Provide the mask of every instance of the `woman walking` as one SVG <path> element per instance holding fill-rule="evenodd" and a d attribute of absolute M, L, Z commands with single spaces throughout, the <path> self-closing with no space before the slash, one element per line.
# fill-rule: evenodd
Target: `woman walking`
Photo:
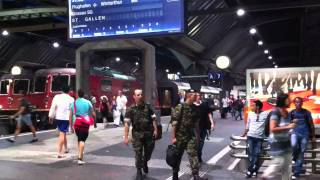
<path fill-rule="evenodd" d="M 83 119 L 89 119 L 90 116 L 96 119 L 96 115 L 92 105 L 90 101 L 86 100 L 84 97 L 84 93 L 82 90 L 78 90 L 77 94 L 77 98 L 75 102 L 71 105 L 70 115 L 69 118 L 70 124 L 72 128 L 72 133 L 75 132 L 77 136 L 78 140 L 78 150 L 79 148 L 78 163 L 79 165 L 86 164 L 83 160 L 85 142 L 88 136 L 89 132 L 89 128 L 92 123 L 88 122 L 87 122 Z M 82 119 L 84 120 L 79 120 Z"/>

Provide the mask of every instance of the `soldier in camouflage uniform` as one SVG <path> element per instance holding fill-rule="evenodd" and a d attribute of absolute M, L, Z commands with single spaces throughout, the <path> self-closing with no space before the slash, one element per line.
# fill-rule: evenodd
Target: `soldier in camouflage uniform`
<path fill-rule="evenodd" d="M 206 180 L 203 178 L 199 177 L 199 166 L 200 168 L 197 152 L 199 140 L 199 115 L 195 108 L 193 104 L 196 98 L 196 96 L 193 90 L 190 90 L 187 94 L 186 102 L 179 105 L 173 110 L 172 115 L 172 125 L 173 129 L 172 134 L 172 144 L 176 144 L 176 146 L 179 152 L 178 155 L 178 163 L 176 167 L 173 167 L 173 180 L 178 180 L 178 174 L 182 157 L 185 150 L 186 150 L 188 154 L 194 180 Z"/>
<path fill-rule="evenodd" d="M 147 163 L 150 159 L 154 148 L 155 140 L 157 136 L 157 129 L 156 116 L 150 105 L 143 102 L 142 97 L 142 90 L 136 89 L 133 96 L 135 104 L 130 107 L 127 112 L 124 119 L 125 123 L 125 137 L 124 142 L 127 146 L 129 142 L 128 136 L 129 130 L 129 125 L 131 122 L 133 127 L 132 130 L 132 142 L 135 153 L 135 164 L 137 169 L 137 173 L 136 180 L 143 180 L 142 174 L 141 167 L 145 173 L 148 173 L 148 168 Z"/>

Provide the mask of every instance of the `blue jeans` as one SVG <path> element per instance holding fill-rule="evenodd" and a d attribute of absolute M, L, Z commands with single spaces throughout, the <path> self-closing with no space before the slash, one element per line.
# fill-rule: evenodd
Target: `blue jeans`
<path fill-rule="evenodd" d="M 252 173 L 255 172 L 257 172 L 259 168 L 259 156 L 261 151 L 263 140 L 262 138 L 257 138 L 248 136 L 247 139 L 248 152 L 248 156 L 249 162 L 248 171 Z"/>
<path fill-rule="evenodd" d="M 304 159 L 304 153 L 306 150 L 308 142 L 308 136 L 304 136 L 296 134 L 292 134 L 291 137 L 291 144 L 293 152 L 292 157 L 293 155 L 293 160 L 295 161 L 294 170 L 293 168 L 294 175 L 299 176 L 301 172 L 302 167 Z"/>

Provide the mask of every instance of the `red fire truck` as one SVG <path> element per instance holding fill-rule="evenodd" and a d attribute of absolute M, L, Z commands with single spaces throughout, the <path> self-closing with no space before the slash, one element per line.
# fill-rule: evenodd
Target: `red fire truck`
<path fill-rule="evenodd" d="M 48 113 L 53 97 L 61 92 L 64 85 L 69 85 L 71 89 L 71 94 L 74 94 L 76 78 L 75 74 L 76 70 L 73 68 L 54 68 L 50 69 L 40 69 L 33 72 L 23 73 L 19 75 L 4 74 L 0 79 L 0 113 L 1 111 L 0 119 L 1 121 L 8 120 L 7 116 L 14 113 L 18 110 L 20 94 L 21 90 L 27 92 L 26 98 L 29 100 L 33 108 L 33 119 L 36 123 L 39 129 L 43 129 L 48 128 Z M 118 90 L 122 90 L 127 97 L 129 106 L 133 102 L 132 95 L 134 88 L 141 88 L 141 84 L 133 77 L 124 75 L 106 68 L 93 68 L 91 71 L 88 84 L 90 88 L 90 95 L 96 98 L 97 102 L 95 107 L 98 108 L 101 95 L 106 95 L 111 103 L 113 96 L 117 96 Z M 11 122 L 11 129 L 14 125 L 14 122 Z"/>

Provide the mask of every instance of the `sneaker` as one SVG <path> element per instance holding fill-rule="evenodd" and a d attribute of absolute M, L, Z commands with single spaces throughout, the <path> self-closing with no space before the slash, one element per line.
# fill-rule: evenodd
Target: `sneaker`
<path fill-rule="evenodd" d="M 82 165 L 86 163 L 84 161 L 79 159 L 78 161 L 78 165 Z"/>
<path fill-rule="evenodd" d="M 294 175 L 292 175 L 292 179 L 296 179 L 298 178 Z"/>
<path fill-rule="evenodd" d="M 9 139 L 6 139 L 8 142 L 13 143 L 16 141 L 12 138 Z"/>
<path fill-rule="evenodd" d="M 33 143 L 39 141 L 37 140 L 39 139 L 35 138 L 30 141 L 29 142 L 29 143 Z"/>
<path fill-rule="evenodd" d="M 247 171 L 246 174 L 246 178 L 251 178 L 252 176 L 252 175 L 250 171 Z"/>
<path fill-rule="evenodd" d="M 252 175 L 252 177 L 257 177 L 257 172 L 253 172 Z"/>

